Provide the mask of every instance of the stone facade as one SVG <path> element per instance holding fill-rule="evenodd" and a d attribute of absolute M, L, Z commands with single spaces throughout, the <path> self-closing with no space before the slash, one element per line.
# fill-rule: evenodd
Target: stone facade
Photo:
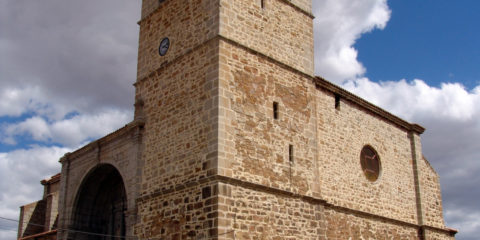
<path fill-rule="evenodd" d="M 93 236 L 83 235 L 83 232 L 95 231 L 91 230 L 91 226 L 86 226 L 82 219 L 86 219 L 91 222 L 92 215 L 97 214 L 99 210 L 94 207 L 107 208 L 111 205 L 103 206 L 95 199 L 102 195 L 103 189 L 96 186 L 104 183 L 110 185 L 107 181 L 103 182 L 102 175 L 110 175 L 111 171 L 107 168 L 113 167 L 121 177 L 124 187 L 126 205 L 123 210 L 124 214 L 124 222 L 126 230 L 125 235 L 133 235 L 133 226 L 136 221 L 136 200 L 139 195 L 140 188 L 141 172 L 143 168 L 143 163 L 141 155 L 143 149 L 142 140 L 142 136 L 143 122 L 135 121 L 122 128 L 74 152 L 66 154 L 60 161 L 62 164 L 60 197 L 59 202 L 59 228 L 58 239 L 94 239 Z M 88 206 L 80 207 L 81 204 L 85 204 Z"/>
<path fill-rule="evenodd" d="M 20 208 L 20 216 L 18 232 L 18 239 L 27 240 L 27 239 L 38 240 L 56 240 L 58 219 L 58 204 L 60 180 L 60 173 L 48 179 L 42 180 L 41 183 L 44 187 L 44 192 L 42 200 L 22 206 Z"/>
<path fill-rule="evenodd" d="M 58 239 L 103 239 L 118 236 L 134 239 L 269 239 L 454 239 L 455 230 L 446 228 L 443 220 L 439 178 L 422 154 L 420 135 L 425 131 L 421 126 L 409 123 L 314 75 L 311 0 L 143 0 L 140 35 L 135 101 L 135 120 L 123 128 L 62 158 L 62 171 L 59 207 Z M 374 149 L 381 164 L 377 181 L 367 179 L 360 163 L 360 154 L 365 145 Z M 159 56 L 159 43 L 168 37 L 170 45 L 165 56 Z M 108 184 L 116 187 L 104 188 Z"/>
<path fill-rule="evenodd" d="M 303 0 L 299 1 L 295 1 L 300 7 L 289 1 L 235 0 L 237 1 L 220 1 L 220 26 L 219 35 L 226 39 L 233 41 L 249 49 L 256 51 L 307 74 L 313 75 L 314 71 L 313 58 L 313 23 L 308 1 Z"/>

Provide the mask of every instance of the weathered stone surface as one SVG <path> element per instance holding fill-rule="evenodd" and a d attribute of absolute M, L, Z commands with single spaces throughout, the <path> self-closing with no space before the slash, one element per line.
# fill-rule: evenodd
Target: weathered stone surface
<path fill-rule="evenodd" d="M 413 226 L 406 225 L 404 224 L 378 220 L 370 218 L 360 217 L 350 213 L 339 211 L 335 209 L 326 209 L 325 213 L 326 223 L 326 231 L 323 239 L 413 239 L 419 239 L 417 228 Z"/>
<path fill-rule="evenodd" d="M 145 132 L 144 138 L 145 150 L 142 155 L 145 161 L 145 165 L 142 175 L 142 195 L 151 193 L 160 189 L 165 189 L 187 181 L 194 181 L 207 176 L 209 170 L 214 169 L 216 159 L 216 115 L 215 96 L 218 89 L 215 85 L 217 81 L 215 70 L 215 53 L 212 47 L 215 41 L 195 51 L 176 62 L 172 63 L 171 68 L 178 68 L 177 72 L 164 69 L 154 76 L 137 83 L 137 97 L 144 100 Z M 193 63 L 190 59 L 197 59 Z"/>
<path fill-rule="evenodd" d="M 223 174 L 239 179 L 304 194 L 312 195 L 320 189 L 314 189 L 317 176 L 312 169 L 317 169 L 315 127 L 315 90 L 307 78 L 285 69 L 260 56 L 251 53 L 226 42 L 220 42 L 220 55 L 225 57 L 225 61 L 221 62 L 220 97 L 220 150 L 225 154 L 219 157 L 219 169 L 225 169 Z M 273 119 L 273 102 L 279 102 L 279 119 Z M 289 162 L 289 145 L 293 145 L 294 151 L 294 162 Z"/>
<path fill-rule="evenodd" d="M 320 163 L 321 173 L 322 197 L 329 202 L 336 205 L 373 213 L 416 224 L 417 219 L 416 200 L 411 147 L 408 132 L 370 114 L 353 103 L 341 100 L 340 109 L 335 109 L 334 95 L 320 90 L 317 95 L 318 111 L 318 134 Z M 381 173 L 379 179 L 372 183 L 363 174 L 360 163 L 360 152 L 365 145 L 370 145 L 378 152 L 381 164 Z"/>
<path fill-rule="evenodd" d="M 195 184 L 195 186 L 185 188 L 181 190 L 155 196 L 149 197 L 139 202 L 138 213 L 141 217 L 139 223 L 135 228 L 135 235 L 142 239 L 207 239 L 216 236 L 217 217 L 218 213 L 217 200 L 217 196 L 212 195 L 208 196 L 204 194 L 206 188 L 210 191 L 216 191 L 216 185 L 202 184 Z"/>
<path fill-rule="evenodd" d="M 137 73 L 137 80 L 140 80 L 148 76 L 169 62 L 194 50 L 209 40 L 218 35 L 219 27 L 219 0 L 210 0 L 206 1 L 192 0 L 170 0 L 164 1 L 159 5 L 159 0 L 144 0 L 143 10 L 151 14 L 146 14 L 139 23 L 140 27 Z M 170 38 L 170 46 L 166 55 L 162 57 L 159 54 L 159 47 L 161 40 L 166 37 Z M 170 72 L 175 68 L 169 67 Z M 202 59 L 196 59 L 203 63 Z"/>
<path fill-rule="evenodd" d="M 43 226 L 45 222 L 46 202 L 44 199 L 39 201 L 22 206 L 20 215 L 19 230 L 18 236 L 19 238 L 43 232 L 44 228 Z"/>
<path fill-rule="evenodd" d="M 421 193 L 423 212 L 424 216 L 423 217 L 425 225 L 441 228 L 445 226 L 442 213 L 443 211 L 442 206 L 439 176 L 437 174 L 425 158 L 422 157 L 420 164 L 420 179 Z"/>
<path fill-rule="evenodd" d="M 306 0 L 287 1 L 279 0 L 222 0 L 220 3 L 220 35 L 239 43 L 249 48 L 262 53 L 307 74 L 313 76 L 314 72 L 313 55 L 313 16 L 310 14 L 311 10 L 311 2 Z M 262 9 L 261 2 L 264 1 Z"/>
<path fill-rule="evenodd" d="M 59 228 L 58 239 L 67 239 L 75 236 L 75 232 L 64 231 L 67 229 L 75 230 L 76 223 L 74 222 L 76 218 L 79 195 L 82 189 L 82 185 L 97 168 L 107 165 L 113 166 L 120 173 L 126 192 L 126 201 L 127 203 L 125 217 L 127 235 L 133 235 L 133 226 L 137 220 L 136 215 L 136 199 L 138 198 L 140 189 L 141 172 L 143 168 L 143 161 L 140 154 L 142 149 L 142 139 L 141 141 L 142 126 L 135 123 L 131 123 L 123 128 L 76 151 L 68 154 L 61 159 L 62 165 L 60 195 L 58 204 L 59 210 Z"/>
<path fill-rule="evenodd" d="M 323 206 L 310 203 L 299 198 L 284 195 L 280 193 L 269 193 L 246 187 L 227 184 L 219 184 L 219 239 L 263 239 L 267 240 L 282 239 L 320 239 L 321 235 L 325 232 L 325 227 L 323 221 Z"/>
<path fill-rule="evenodd" d="M 135 239 L 333 239 L 454 239 L 454 231 L 447 229 L 443 222 L 439 177 L 423 157 L 420 136 L 424 129 L 417 125 L 406 122 L 322 79 L 313 77 L 313 26 L 310 0 L 143 0 L 135 100 L 135 120 L 123 128 L 62 158 L 62 174 L 59 201 L 59 229 L 76 227 L 75 214 L 85 181 L 92 183 L 90 174 L 101 166 L 108 165 L 117 170 L 124 184 L 127 206 L 125 212 L 126 236 Z M 371 146 L 378 153 L 381 164 L 380 176 L 374 183 L 366 178 L 360 163 L 360 152 L 365 145 Z M 165 57 L 158 54 L 159 42 L 166 37 L 170 39 L 170 47 Z M 59 230 L 59 239 L 86 239 Z M 278 115 L 274 117 L 275 102 Z"/>
<path fill-rule="evenodd" d="M 42 180 L 41 183 L 44 187 L 44 191 L 42 200 L 22 206 L 20 208 L 20 217 L 18 231 L 18 239 L 28 239 L 34 236 L 38 239 L 45 240 L 54 240 L 56 239 L 58 211 L 58 203 L 60 179 L 60 175 L 58 174 L 48 179 Z"/>

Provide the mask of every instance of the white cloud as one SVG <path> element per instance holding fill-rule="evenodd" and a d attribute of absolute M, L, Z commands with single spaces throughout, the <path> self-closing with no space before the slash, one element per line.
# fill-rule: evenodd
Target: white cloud
<path fill-rule="evenodd" d="M 365 68 L 357 59 L 358 52 L 353 46 L 356 40 L 364 33 L 371 31 L 376 28 L 383 29 L 390 18 L 391 13 L 386 0 L 364 0 L 360 1 L 342 0 L 326 0 L 322 1 L 313 1 L 313 13 L 316 17 L 314 21 L 315 45 L 315 68 L 317 74 L 333 82 L 340 83 L 347 79 L 352 79 L 365 73 Z"/>
<path fill-rule="evenodd" d="M 466 239 L 466 238 L 474 240 L 474 239 L 478 239 L 478 229 L 480 229 L 480 211 L 473 211 L 473 212 L 469 209 L 453 209 L 453 208 L 445 211 L 446 218 L 451 219 L 455 219 L 455 221 L 461 229 L 461 231 L 457 237 L 457 239 Z"/>
<path fill-rule="evenodd" d="M 131 121 L 133 117 L 131 111 L 120 111 L 111 109 L 113 110 L 107 110 L 98 114 L 92 115 L 79 115 L 71 119 L 59 121 L 52 124 L 51 130 L 53 138 L 65 145 L 70 146 L 74 146 L 88 139 L 101 137 L 123 126 Z"/>
<path fill-rule="evenodd" d="M 107 0 L 61 1 L 53 0 L 33 1 L 0 1 L 0 118 L 7 116 L 6 121 L 0 123 L 0 143 L 13 144 L 24 147 L 23 139 L 38 141 L 38 145 L 56 143 L 70 148 L 33 146 L 23 149 L 0 153 L 0 215 L 18 220 L 18 207 L 23 204 L 41 199 L 42 188 L 38 181 L 60 171 L 58 159 L 65 152 L 76 148 L 92 139 L 101 137 L 131 121 L 133 112 L 134 88 L 136 65 L 136 54 L 138 45 L 138 22 L 140 13 L 140 1 L 120 0 Z M 17 227 L 0 221 L 0 239 L 16 239 L 16 233 L 5 229 L 1 226 Z"/>
<path fill-rule="evenodd" d="M 18 87 L 4 87 L 0 92 L 0 116 L 10 116 L 17 117 L 28 112 L 33 111 L 37 113 L 45 113 L 51 111 L 50 107 L 46 104 L 45 97 L 40 88 L 32 86 L 22 88 Z"/>
<path fill-rule="evenodd" d="M 28 133 L 34 140 L 39 141 L 46 141 L 51 138 L 51 135 L 46 121 L 40 117 L 32 117 L 20 123 L 11 125 L 5 127 L 5 132 L 8 139 L 14 139 L 14 136 Z"/>
<path fill-rule="evenodd" d="M 121 109 L 131 109 L 135 90 L 131 85 L 135 80 L 137 46 L 138 42 L 138 24 L 141 2 L 126 0 L 101 0 L 67 1 L 45 0 L 40 2 L 12 1 L 1 1 L 0 28 L 2 32 L 0 36 L 0 116 L 17 116 L 27 113 L 39 114 L 49 119 L 60 120 L 66 113 L 73 112 L 93 113 L 105 107 Z M 44 14 L 49 12 L 55 12 L 55 14 Z"/>
<path fill-rule="evenodd" d="M 28 99 L 23 98 L 25 95 L 20 94 L 18 90 L 16 89 L 3 89 L 3 90 L 0 94 L 0 116 L 2 115 L 17 116 L 21 115 L 26 107 L 24 106 L 28 105 Z"/>
<path fill-rule="evenodd" d="M 10 223 L 10 221 L 8 221 L 0 220 L 0 223 L 2 223 L 2 227 L 0 231 L 0 239 L 5 240 L 17 239 L 17 232 L 16 227 L 14 223 Z"/>
<path fill-rule="evenodd" d="M 6 218 L 15 220 L 19 218 L 19 206 L 42 199 L 43 189 L 39 181 L 60 172 L 60 165 L 58 162 L 59 158 L 67 152 L 72 150 L 67 148 L 53 147 L 45 147 L 33 146 L 28 149 L 22 149 L 0 154 L 0 216 Z M 5 240 L 16 239 L 17 229 L 19 223 L 0 219 L 0 239 Z"/>
<path fill-rule="evenodd" d="M 108 109 L 102 112 L 91 114 L 80 114 L 68 119 L 64 119 L 50 122 L 43 118 L 38 116 L 31 117 L 21 122 L 11 124 L 4 126 L 3 134 L 1 141 L 8 144 L 12 144 L 16 143 L 15 138 L 19 136 L 29 136 L 34 140 L 42 142 L 46 142 L 57 143 L 65 146 L 74 147 L 78 146 L 82 143 L 87 140 L 101 137 L 121 127 L 131 121 L 133 114 L 129 111 L 123 111 L 112 109 Z"/>
<path fill-rule="evenodd" d="M 344 88 L 368 100 L 377 105 L 405 118 L 410 120 L 414 118 L 418 119 L 430 116 L 435 116 L 435 118 L 444 118 L 453 120 L 464 121 L 470 120 L 480 113 L 480 91 L 477 89 L 469 92 L 460 83 L 442 83 L 439 89 L 428 85 L 422 80 L 416 79 L 411 82 L 405 80 L 382 82 L 373 82 L 366 78 L 360 78 L 355 80 L 350 80 L 343 84 Z"/>
<path fill-rule="evenodd" d="M 28 149 L 21 149 L 5 153 L 0 153 L 0 212 L 2 217 L 6 217 L 12 219 L 18 219 L 18 207 L 36 200 L 41 199 L 42 195 L 42 187 L 39 181 L 57 173 L 60 171 L 60 165 L 58 162 L 59 158 L 72 149 L 67 148 L 33 146 Z"/>

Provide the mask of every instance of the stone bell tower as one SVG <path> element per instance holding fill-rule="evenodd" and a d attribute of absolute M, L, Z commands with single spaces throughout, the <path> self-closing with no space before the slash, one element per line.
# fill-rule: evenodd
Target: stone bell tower
<path fill-rule="evenodd" d="M 436 239 L 453 240 L 456 231 L 445 226 L 442 210 L 439 176 L 423 156 L 420 137 L 425 128 L 405 121 L 321 78 L 313 76 L 313 26 L 310 0 L 143 0 L 140 34 L 135 102 L 135 120 L 123 127 L 60 158 L 62 166 L 58 194 L 58 218 L 51 217 L 55 211 L 37 215 L 46 220 L 45 228 L 32 230 L 21 224 L 19 237 L 50 236 L 54 239 L 98 240 L 111 239 L 166 240 L 189 239 L 257 239 L 274 240 L 309 239 Z M 35 219 L 35 209 L 44 203 L 25 206 L 21 219 Z M 59 228 L 51 230 L 50 220 Z"/>
<path fill-rule="evenodd" d="M 315 163 L 315 141 L 312 108 L 307 90 L 313 87 L 307 84 L 313 77 L 313 19 L 310 0 L 143 0 L 139 44 L 135 118 L 145 122 L 143 139 L 144 149 L 142 156 L 143 166 L 138 204 L 138 221 L 134 228 L 135 235 L 141 239 L 230 239 L 250 234 L 252 230 L 259 236 L 285 236 L 287 229 L 279 229 L 275 234 L 276 225 L 273 218 L 251 219 L 250 214 L 241 208 L 254 198 L 274 197 L 277 201 L 283 201 L 270 193 L 318 195 L 319 189 L 315 182 L 315 172 L 311 170 Z M 258 203 L 248 211 L 255 211 L 263 207 Z M 269 214 L 273 214 L 276 209 L 268 209 Z"/>

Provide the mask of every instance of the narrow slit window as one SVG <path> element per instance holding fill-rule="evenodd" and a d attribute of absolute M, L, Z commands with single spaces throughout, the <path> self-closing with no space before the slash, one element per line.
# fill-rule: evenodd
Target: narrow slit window
<path fill-rule="evenodd" d="M 260 4 L 262 9 L 264 9 L 265 8 L 265 4 L 264 0 L 260 0 Z"/>
<path fill-rule="evenodd" d="M 339 109 L 340 107 L 340 99 L 341 99 L 340 95 L 336 94 L 335 95 L 335 109 Z"/>
<path fill-rule="evenodd" d="M 290 144 L 289 147 L 289 162 L 292 163 L 294 162 L 294 152 L 293 145 Z"/>
<path fill-rule="evenodd" d="M 273 102 L 273 115 L 274 119 L 278 119 L 279 115 L 279 109 L 278 102 Z"/>

